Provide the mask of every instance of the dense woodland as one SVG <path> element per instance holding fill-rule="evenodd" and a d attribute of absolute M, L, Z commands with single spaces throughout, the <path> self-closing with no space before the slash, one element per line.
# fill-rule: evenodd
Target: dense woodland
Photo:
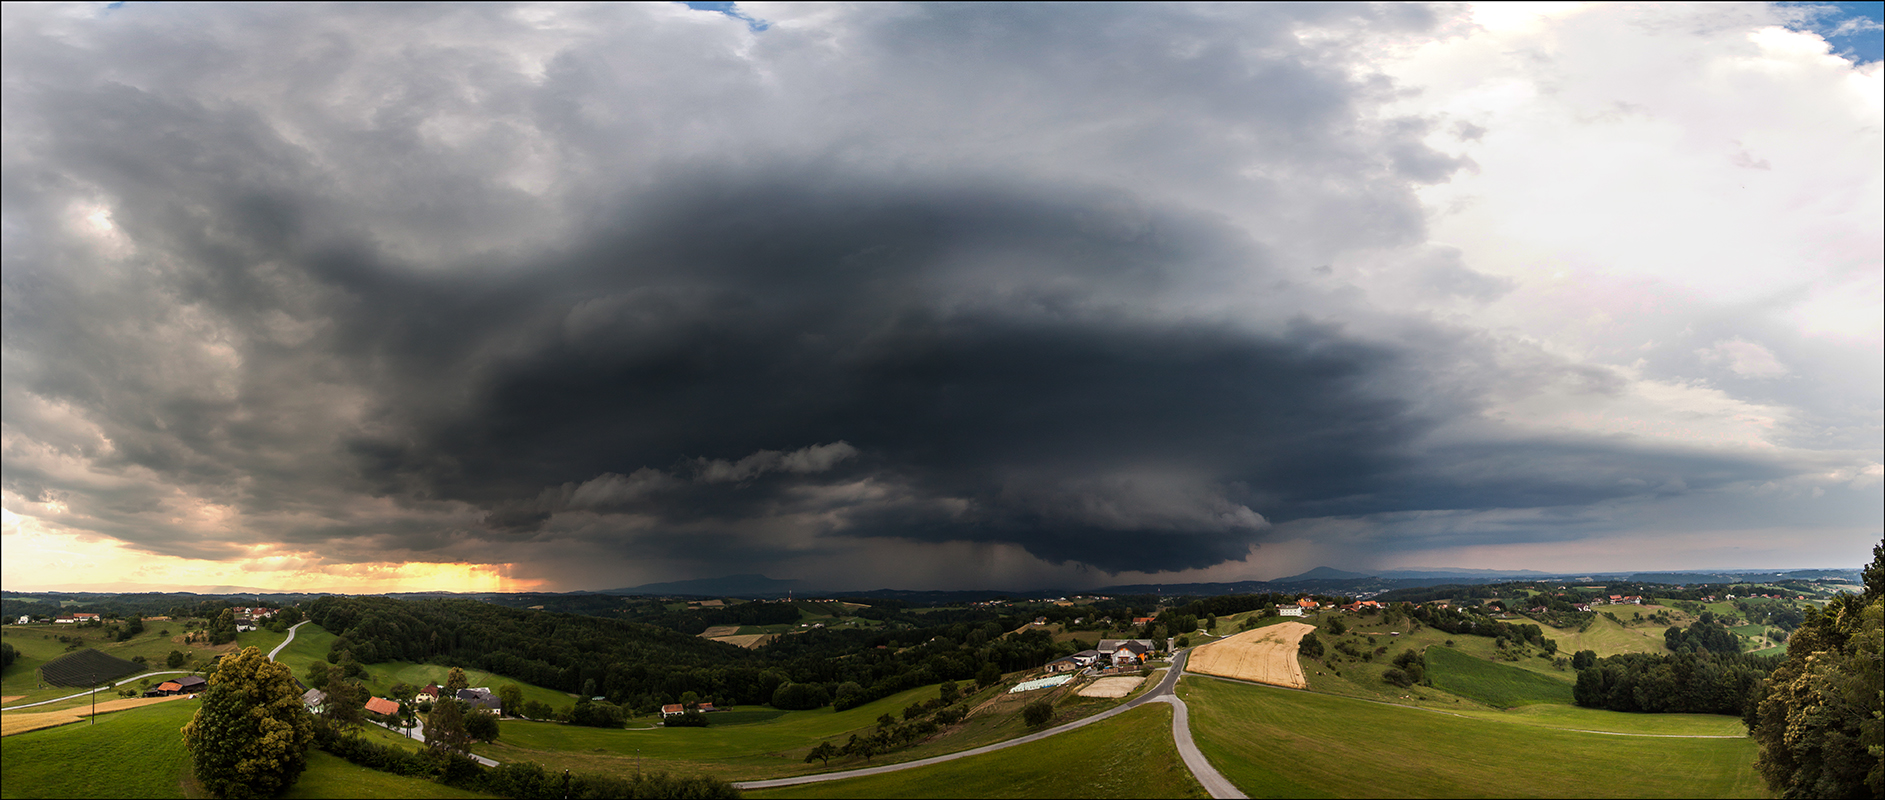
<path fill-rule="evenodd" d="M 329 657 L 337 663 L 347 656 L 362 664 L 396 661 L 428 662 L 478 668 L 582 696 L 606 696 L 612 704 L 644 711 L 688 693 L 723 704 L 768 703 L 785 683 L 817 686 L 826 698 L 846 697 L 860 703 L 915 686 L 947 680 L 975 679 L 991 663 L 1004 672 L 1033 667 L 1073 649 L 1071 644 L 1054 644 L 1046 633 L 1032 631 L 1004 637 L 1005 622 L 960 622 L 892 631 L 819 629 L 787 637 L 760 650 L 747 650 L 656 625 L 579 615 L 509 608 L 471 600 L 443 599 L 404 601 L 375 597 L 324 597 L 309 605 L 308 618 L 338 635 Z M 749 604 L 791 609 L 791 604 Z"/>
<path fill-rule="evenodd" d="M 1692 649 L 1670 654 L 1627 653 L 1594 660 L 1579 670 L 1573 698 L 1578 705 L 1627 712 L 1702 713 L 1740 715 L 1746 712 L 1754 690 L 1779 662 L 1779 658 L 1703 649 Z M 1578 661 L 1583 662 L 1588 651 L 1581 651 Z"/>

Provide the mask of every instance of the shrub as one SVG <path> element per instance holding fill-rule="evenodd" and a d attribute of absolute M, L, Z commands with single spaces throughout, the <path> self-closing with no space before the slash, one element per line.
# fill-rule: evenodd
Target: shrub
<path fill-rule="evenodd" d="M 774 692 L 771 705 L 782 710 L 808 710 L 822 707 L 829 702 L 829 696 L 822 684 L 798 683 L 784 683 Z"/>
<path fill-rule="evenodd" d="M 1046 724 L 1053 716 L 1053 706 L 1045 700 L 1036 700 L 1023 708 L 1022 713 L 1023 721 L 1030 727 L 1036 727 Z"/>
<path fill-rule="evenodd" d="M 707 727 L 709 723 L 707 716 L 696 710 L 690 710 L 681 714 L 668 716 L 663 719 L 663 725 L 667 727 Z"/>

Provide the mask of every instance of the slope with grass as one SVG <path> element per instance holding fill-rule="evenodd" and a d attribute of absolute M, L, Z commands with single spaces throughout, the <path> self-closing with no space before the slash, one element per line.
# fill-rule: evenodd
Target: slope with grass
<path fill-rule="evenodd" d="M 1484 660 L 1442 646 L 1426 648 L 1427 675 L 1434 687 L 1497 707 L 1506 708 L 1542 703 L 1572 704 L 1572 686 L 1570 678 L 1558 679 L 1534 672 Z"/>
<path fill-rule="evenodd" d="M 192 700 L 176 700 L 100 715 L 94 724 L 78 723 L 0 738 L 0 798 L 179 798 L 204 796 L 191 775 L 189 758 L 179 731 L 201 705 Z M 484 796 L 420 779 L 397 776 L 360 767 L 318 750 L 310 750 L 307 770 L 284 798 L 467 798 Z M 365 734 L 384 743 L 406 742 L 388 731 Z"/>
<path fill-rule="evenodd" d="M 406 683 L 417 689 L 431 682 L 444 683 L 449 673 L 449 666 L 406 662 L 383 662 L 363 665 L 368 675 L 361 681 L 374 696 L 387 696 L 392 686 L 398 683 Z M 326 662 L 326 656 L 338 636 L 311 622 L 298 628 L 294 639 L 275 657 L 278 662 L 288 665 L 298 678 L 305 676 L 309 665 L 316 661 Z M 576 701 L 572 695 L 479 670 L 465 670 L 469 686 L 496 689 L 515 682 L 522 689 L 525 701 L 540 701 L 554 708 L 571 705 Z"/>
<path fill-rule="evenodd" d="M 187 796 L 184 785 L 189 760 L 179 731 L 201 704 L 186 700 L 100 715 L 93 724 L 73 724 L 0 738 L 0 797 L 145 798 L 178 798 Z"/>
<path fill-rule="evenodd" d="M 746 791 L 746 796 L 757 798 L 983 797 L 987 798 L 1136 797 L 1189 798 L 1207 796 L 1182 763 L 1170 736 L 1172 708 L 1155 702 L 1081 729 L 999 751 L 935 765 L 877 775 L 775 789 Z"/>
<path fill-rule="evenodd" d="M 1539 622 L 1546 636 L 1558 642 L 1560 653 L 1574 653 L 1581 650 L 1593 650 L 1599 657 L 1627 653 L 1668 653 L 1663 636 L 1665 627 L 1653 625 L 1625 626 L 1598 613 L 1589 627 L 1583 631 L 1554 628 Z"/>
<path fill-rule="evenodd" d="M 733 781 L 772 778 L 916 760 L 1004 741 L 1029 732 L 1018 711 L 1029 702 L 1043 698 L 1057 706 L 1053 724 L 1062 724 L 1115 707 L 1126 700 L 1074 697 L 1073 686 L 1009 696 L 1001 684 L 977 691 L 962 702 L 975 711 L 963 722 L 945 728 L 927 740 L 869 759 L 856 756 L 833 759 L 829 764 L 804 762 L 805 755 L 821 741 L 842 747 L 851 735 L 869 736 L 876 728 L 878 718 L 885 714 L 900 719 L 905 706 L 937 696 L 937 685 L 919 687 L 849 710 L 784 711 L 756 706 L 711 714 L 708 728 L 662 728 L 647 718 L 631 720 L 629 730 L 608 730 L 550 723 L 503 721 L 499 742 L 474 747 L 474 752 L 501 761 L 535 761 L 549 768 L 594 772 L 619 772 L 640 769 L 705 775 Z"/>
<path fill-rule="evenodd" d="M 1224 775 L 1250 796 L 1335 797 L 1760 797 L 1766 793 L 1753 764 L 1755 745 L 1746 738 L 1646 738 L 1598 734 L 1504 721 L 1494 713 L 1464 716 L 1361 700 L 1199 678 L 1182 683 L 1178 693 L 1189 703 L 1193 732 L 1201 751 Z"/>
<path fill-rule="evenodd" d="M 112 657 L 129 660 L 143 657 L 147 670 L 166 671 L 165 658 L 172 649 L 188 653 L 196 658 L 182 669 L 202 668 L 212 656 L 234 649 L 234 644 L 212 647 L 202 644 L 184 645 L 181 623 L 177 621 L 149 622 L 145 631 L 123 642 L 114 641 L 105 634 L 106 628 L 78 628 L 73 625 L 0 625 L 0 639 L 16 648 L 20 657 L 0 674 L 0 695 L 21 697 L 7 702 L 8 706 L 43 701 L 71 694 L 73 689 L 44 684 L 38 671 L 45 664 L 83 648 L 92 648 Z M 76 648 L 56 638 L 61 636 L 80 640 Z M 160 634 L 162 630 L 172 631 L 171 635 Z"/>
<path fill-rule="evenodd" d="M 356 765 L 317 749 L 308 752 L 308 768 L 294 785 L 278 797 L 284 800 L 323 800 L 327 798 L 478 798 L 491 796 L 439 784 L 425 779 L 400 776 Z"/>

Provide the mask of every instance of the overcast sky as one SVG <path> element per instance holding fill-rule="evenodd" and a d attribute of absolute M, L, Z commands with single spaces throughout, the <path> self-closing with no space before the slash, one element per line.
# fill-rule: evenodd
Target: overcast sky
<path fill-rule="evenodd" d="M 1874 15 L 1809 5 L 780 6 L 742 3 L 722 13 L 679 5 L 8 5 L 4 7 L 4 588 L 240 587 L 302 591 L 599 589 L 751 571 L 830 588 L 1012 588 L 1274 578 L 1323 564 L 1356 570 L 1443 566 L 1563 571 L 1859 566 L 1881 536 L 1882 79 Z"/>

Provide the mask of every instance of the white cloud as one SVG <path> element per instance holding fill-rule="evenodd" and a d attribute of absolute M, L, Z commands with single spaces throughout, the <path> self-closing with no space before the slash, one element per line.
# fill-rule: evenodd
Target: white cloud
<path fill-rule="evenodd" d="M 1778 360 L 1772 352 L 1762 345 L 1737 338 L 1729 340 L 1717 341 L 1713 346 L 1696 351 L 1705 363 L 1725 362 L 1733 372 L 1744 377 L 1769 379 L 1780 377 L 1789 373 L 1788 368 Z"/>

